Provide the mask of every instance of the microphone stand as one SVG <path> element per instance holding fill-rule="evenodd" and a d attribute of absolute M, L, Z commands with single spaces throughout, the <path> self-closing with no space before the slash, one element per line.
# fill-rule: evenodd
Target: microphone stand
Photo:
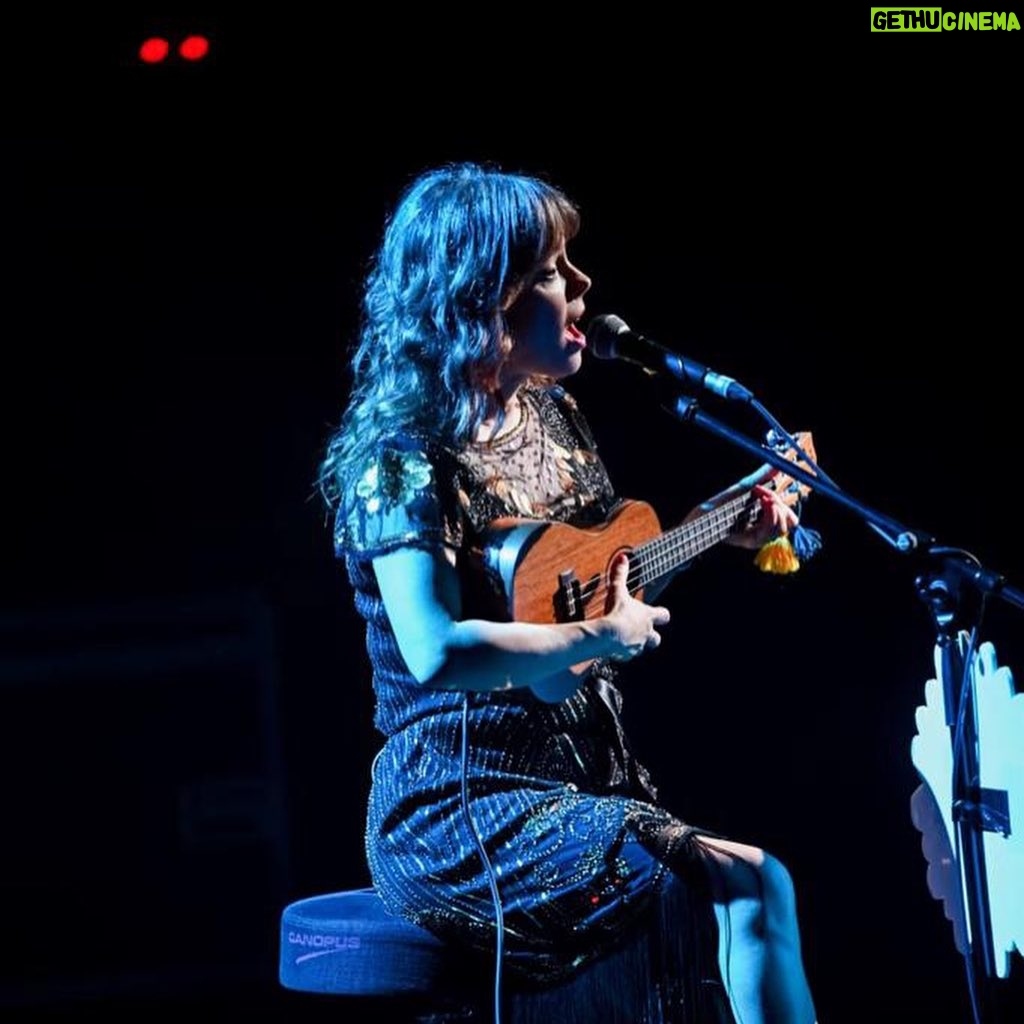
<path fill-rule="evenodd" d="M 964 729 L 954 755 L 952 816 L 959 840 L 963 886 L 966 892 L 969 935 L 967 961 L 975 1019 L 989 1021 L 995 1008 L 988 982 L 997 975 L 995 950 L 992 943 L 983 839 L 984 830 L 1010 834 L 1005 792 L 982 790 L 979 779 L 979 738 L 977 732 L 976 697 L 973 686 L 961 688 L 952 682 L 964 679 L 974 650 L 965 651 L 958 639 L 963 632 L 971 634 L 979 627 L 986 599 L 994 596 L 1024 611 L 1024 590 L 1010 585 L 1002 575 L 987 569 L 967 551 L 937 544 L 935 538 L 904 525 L 862 503 L 768 447 L 755 442 L 703 412 L 693 398 L 681 395 L 667 411 L 684 422 L 692 423 L 769 463 L 822 495 L 854 512 L 885 538 L 897 552 L 922 559 L 924 567 L 915 581 L 916 591 L 930 612 L 943 665 L 946 723 L 954 737 L 959 724 Z M 976 980 L 984 981 L 980 999 Z"/>

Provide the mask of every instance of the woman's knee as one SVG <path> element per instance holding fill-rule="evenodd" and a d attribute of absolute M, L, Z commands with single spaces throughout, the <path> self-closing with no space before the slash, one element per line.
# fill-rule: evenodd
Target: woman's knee
<path fill-rule="evenodd" d="M 783 862 L 773 855 L 762 851 L 763 857 L 760 869 L 761 884 L 764 902 L 768 908 L 787 914 L 791 913 L 795 905 L 795 888 L 791 874 Z"/>
<path fill-rule="evenodd" d="M 702 839 L 702 845 L 709 854 L 713 865 L 712 871 L 719 897 L 726 900 L 743 898 L 760 900 L 770 913 L 790 915 L 795 908 L 795 893 L 793 880 L 786 865 L 774 855 L 754 846 L 726 841 Z"/>
<path fill-rule="evenodd" d="M 769 854 L 764 854 L 760 874 L 762 890 L 761 901 L 765 934 L 773 941 L 799 947 L 799 934 L 794 883 L 787 867 L 777 858 Z"/>
<path fill-rule="evenodd" d="M 763 860 L 761 869 L 766 886 L 779 893 L 792 892 L 793 888 L 793 883 L 791 875 L 786 865 L 776 856 L 768 852 L 762 851 Z"/>

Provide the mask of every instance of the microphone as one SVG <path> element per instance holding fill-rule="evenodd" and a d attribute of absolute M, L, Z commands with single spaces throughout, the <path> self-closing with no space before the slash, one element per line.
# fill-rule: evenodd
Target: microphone
<path fill-rule="evenodd" d="M 730 400 L 753 402 L 754 394 L 733 379 L 714 372 L 708 368 L 686 357 L 676 353 L 631 330 L 621 318 L 611 313 L 594 317 L 585 332 L 588 347 L 598 359 L 618 359 L 635 364 L 652 373 L 668 373 L 679 379 L 710 391 Z"/>

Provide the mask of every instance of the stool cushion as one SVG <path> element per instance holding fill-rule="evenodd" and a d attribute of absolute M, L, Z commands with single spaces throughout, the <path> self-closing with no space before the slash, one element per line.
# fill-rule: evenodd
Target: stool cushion
<path fill-rule="evenodd" d="M 307 992 L 375 996 L 413 996 L 433 994 L 460 987 L 456 980 L 460 974 L 453 950 L 427 931 L 390 913 L 373 887 L 317 895 L 292 902 L 282 912 L 278 979 L 284 988 Z"/>
<path fill-rule="evenodd" d="M 429 932 L 389 913 L 373 887 L 314 896 L 287 904 L 281 915 L 279 976 L 282 987 L 303 992 L 368 997 L 441 1011 L 438 1020 L 484 1020 L 493 999 L 493 961 L 470 950 L 443 943 Z M 662 892 L 657 914 L 618 948 L 590 964 L 561 984 L 550 986 L 516 985 L 508 978 L 509 1024 L 591 1024 L 595 1021 L 619 1024 L 736 1024 L 717 972 L 713 933 L 697 924 L 697 917 L 709 918 L 711 904 L 691 905 L 691 886 L 670 874 Z"/>

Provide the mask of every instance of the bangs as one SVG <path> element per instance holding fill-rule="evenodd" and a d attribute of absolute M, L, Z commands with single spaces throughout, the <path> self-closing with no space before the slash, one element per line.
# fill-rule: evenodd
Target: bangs
<path fill-rule="evenodd" d="M 540 197 L 541 216 L 544 227 L 541 243 L 542 256 L 554 249 L 558 248 L 562 242 L 570 242 L 579 231 L 580 217 L 577 207 L 562 193 L 556 189 L 551 188 L 543 192 Z"/>
<path fill-rule="evenodd" d="M 577 208 L 559 189 L 533 179 L 531 193 L 518 213 L 518 230 L 514 230 L 510 240 L 509 269 L 505 287 L 516 292 L 524 279 L 535 267 L 563 244 L 575 237 L 580 227 L 580 216 Z"/>

